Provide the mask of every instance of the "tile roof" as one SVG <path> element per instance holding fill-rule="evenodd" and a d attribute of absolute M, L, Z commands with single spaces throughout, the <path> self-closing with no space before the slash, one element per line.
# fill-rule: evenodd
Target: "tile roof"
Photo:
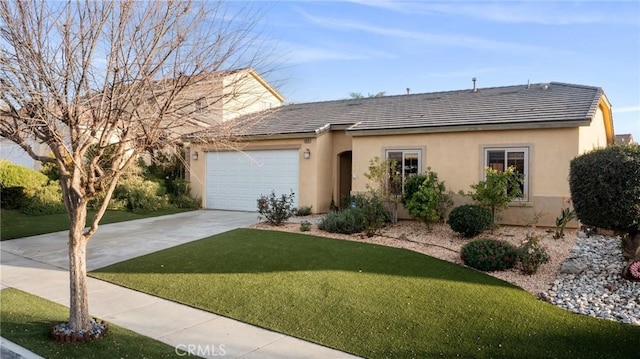
<path fill-rule="evenodd" d="M 252 136 L 317 134 L 337 125 L 355 135 L 383 131 L 399 132 L 408 131 L 454 131 L 462 128 L 473 129 L 487 125 L 511 127 L 553 124 L 557 126 L 578 126 L 577 122 L 590 121 L 596 112 L 603 90 L 597 87 L 551 82 L 537 84 L 463 90 L 370 98 L 294 104 L 287 105 L 240 119 L 252 124 L 245 134 Z"/>

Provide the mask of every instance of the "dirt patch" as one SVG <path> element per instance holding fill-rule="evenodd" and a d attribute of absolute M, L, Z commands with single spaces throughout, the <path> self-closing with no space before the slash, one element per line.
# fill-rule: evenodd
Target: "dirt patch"
<path fill-rule="evenodd" d="M 382 229 L 379 235 L 368 237 L 361 234 L 347 235 L 330 233 L 322 231 L 314 224 L 309 232 L 300 232 L 300 223 L 287 223 L 281 226 L 272 226 L 267 223 L 261 223 L 251 226 L 251 228 L 285 231 L 360 242 L 371 243 L 407 249 L 445 260 L 456 264 L 463 265 L 459 255 L 460 248 L 470 240 L 461 237 L 450 229 L 448 225 L 434 225 L 430 230 L 422 223 L 414 221 L 400 221 Z M 514 284 L 536 295 L 549 289 L 559 274 L 561 265 L 568 256 L 576 241 L 577 237 L 575 231 L 566 231 L 565 237 L 559 240 L 553 239 L 546 229 L 526 227 L 503 226 L 498 229 L 481 234 L 475 238 L 489 237 L 508 241 L 518 247 L 526 238 L 527 233 L 544 237 L 541 242 L 551 258 L 549 262 L 541 266 L 536 274 L 530 275 L 524 275 L 518 269 L 496 272 L 488 272 L 488 274 Z"/>

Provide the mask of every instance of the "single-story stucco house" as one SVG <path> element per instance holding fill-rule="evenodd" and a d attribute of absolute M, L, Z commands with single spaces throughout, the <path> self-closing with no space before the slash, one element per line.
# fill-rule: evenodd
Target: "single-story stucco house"
<path fill-rule="evenodd" d="M 537 225 L 553 226 L 565 198 L 570 197 L 568 178 L 570 160 L 586 151 L 615 143 L 611 106 L 603 90 L 598 87 L 552 82 L 511 86 L 309 103 L 292 104 L 239 118 L 247 124 L 242 139 L 243 152 L 225 151 L 214 145 L 195 141 L 190 144 L 192 152 L 201 154 L 190 159 L 190 177 L 193 194 L 200 197 L 204 208 L 247 211 L 256 211 L 256 200 L 262 194 L 295 192 L 297 206 L 312 206 L 314 213 L 327 212 L 332 201 L 339 204 L 344 195 L 367 191 L 367 174 L 370 160 L 376 157 L 398 159 L 405 177 L 431 168 L 452 192 L 471 190 L 469 186 L 482 180 L 487 166 L 499 169 L 513 166 L 525 176 L 524 196 L 502 212 L 502 224 L 528 224 L 536 214 L 543 214 Z M 468 202 L 468 198 L 455 195 L 456 204 Z"/>

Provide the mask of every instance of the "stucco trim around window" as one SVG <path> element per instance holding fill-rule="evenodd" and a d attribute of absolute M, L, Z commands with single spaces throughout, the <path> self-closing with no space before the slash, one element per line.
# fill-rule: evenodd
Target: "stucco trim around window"
<path fill-rule="evenodd" d="M 525 203 L 529 201 L 531 194 L 531 189 L 530 185 L 531 173 L 530 169 L 531 167 L 530 160 L 531 146 L 514 145 L 493 145 L 489 146 L 483 146 L 481 160 L 482 173 L 481 177 L 484 181 L 486 167 L 491 167 L 498 170 L 503 170 L 512 165 L 524 174 L 524 182 L 522 187 L 523 197 L 513 201 L 516 203 Z"/>

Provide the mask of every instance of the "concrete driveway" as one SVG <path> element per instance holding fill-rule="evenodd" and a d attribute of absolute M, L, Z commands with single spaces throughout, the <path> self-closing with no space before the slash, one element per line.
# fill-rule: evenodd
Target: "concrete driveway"
<path fill-rule="evenodd" d="M 234 229 L 244 227 L 259 222 L 257 213 L 209 210 L 200 210 L 176 214 L 117 223 L 101 225 L 96 233 L 89 241 L 87 253 L 87 267 L 89 271 L 129 259 Z M 68 270 L 68 232 L 64 231 L 2 242 L 2 251 L 56 267 Z"/>

